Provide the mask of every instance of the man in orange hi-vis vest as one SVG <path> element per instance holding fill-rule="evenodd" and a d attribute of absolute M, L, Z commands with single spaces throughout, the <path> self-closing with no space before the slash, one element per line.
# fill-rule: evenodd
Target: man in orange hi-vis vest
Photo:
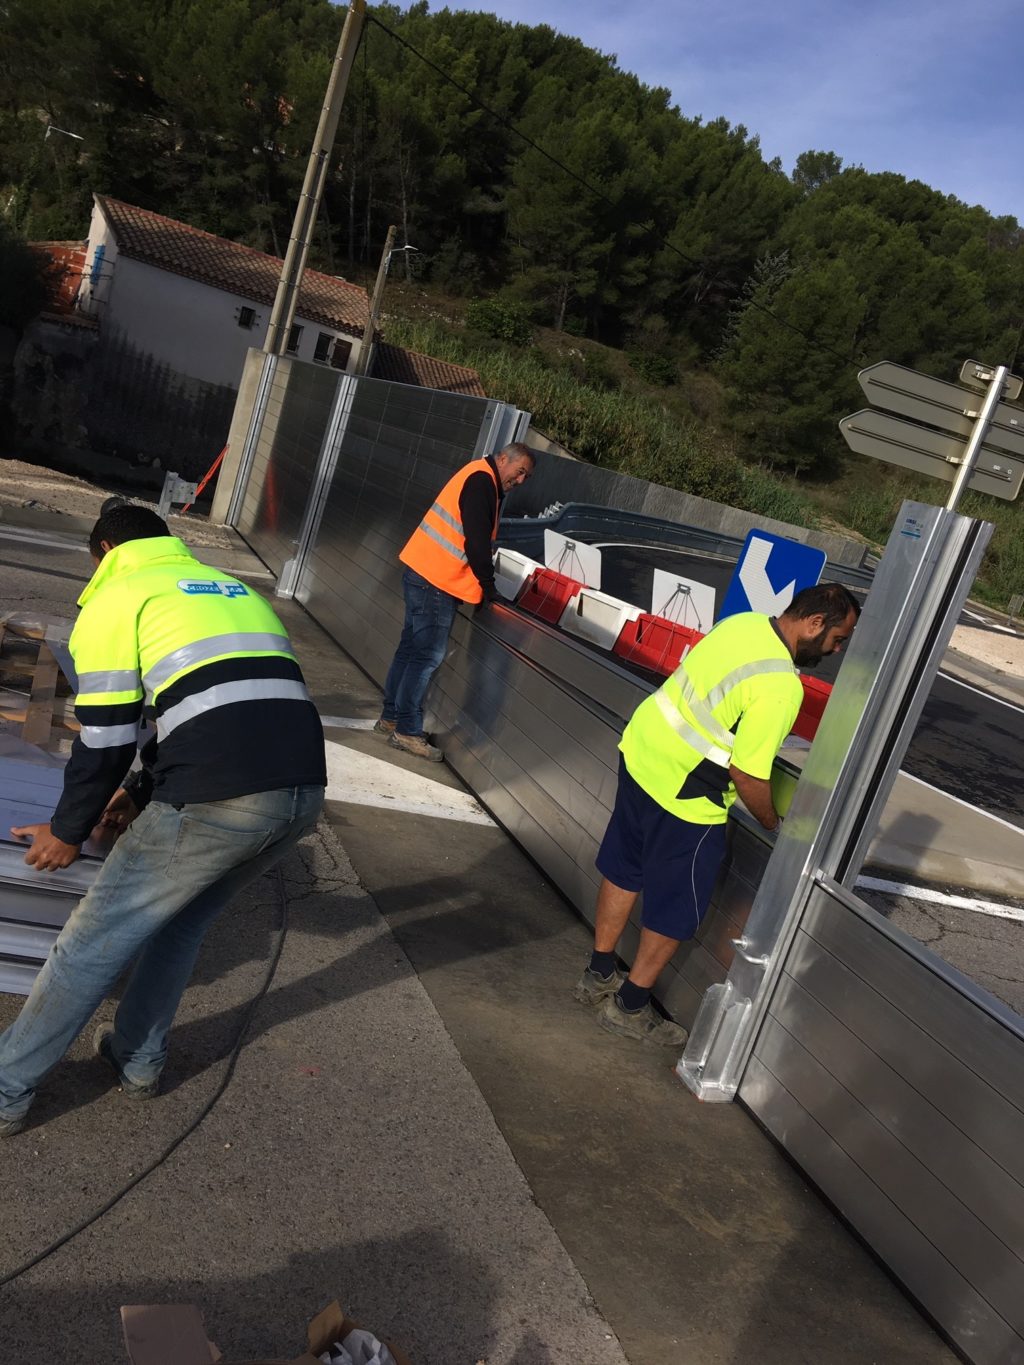
<path fill-rule="evenodd" d="M 493 553 L 501 502 L 505 494 L 528 479 L 534 468 L 534 456 L 525 444 L 513 443 L 495 455 L 472 461 L 460 468 L 439 493 L 402 550 L 405 619 L 401 638 L 386 679 L 382 714 L 373 729 L 389 737 L 389 744 L 420 758 L 439 762 L 444 755 L 423 733 L 423 704 L 431 679 L 442 661 L 459 602 L 484 605 L 501 600 L 494 580 Z"/>

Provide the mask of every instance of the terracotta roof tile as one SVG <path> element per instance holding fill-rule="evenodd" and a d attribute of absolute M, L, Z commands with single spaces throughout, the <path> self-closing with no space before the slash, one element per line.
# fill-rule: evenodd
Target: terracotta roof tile
<path fill-rule="evenodd" d="M 94 197 L 109 222 L 122 255 L 269 306 L 274 302 L 282 265 L 280 259 L 155 213 L 98 194 Z M 305 273 L 296 312 L 303 317 L 355 337 L 362 337 L 368 318 L 368 299 L 364 289 L 337 278 L 307 269 Z"/>
<path fill-rule="evenodd" d="M 473 396 L 487 397 L 479 376 L 475 370 L 381 342 L 375 350 L 373 374 L 375 378 Z"/>

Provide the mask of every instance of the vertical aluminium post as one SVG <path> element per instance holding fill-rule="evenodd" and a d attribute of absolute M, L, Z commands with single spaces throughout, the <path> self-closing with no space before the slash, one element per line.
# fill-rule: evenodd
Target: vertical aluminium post
<path fill-rule="evenodd" d="M 300 589 L 307 560 L 317 535 L 346 430 L 358 381 L 354 376 L 341 373 L 331 413 L 322 442 L 299 533 L 294 542 L 295 553 L 283 564 L 274 596 L 294 598 Z"/>
<path fill-rule="evenodd" d="M 797 788 L 758 891 L 726 981 L 707 991 L 676 1073 L 703 1100 L 731 1100 L 735 1094 L 817 878 L 823 874 L 848 884 L 855 878 L 991 534 L 992 526 L 941 508 L 910 502 L 903 505 Z"/>

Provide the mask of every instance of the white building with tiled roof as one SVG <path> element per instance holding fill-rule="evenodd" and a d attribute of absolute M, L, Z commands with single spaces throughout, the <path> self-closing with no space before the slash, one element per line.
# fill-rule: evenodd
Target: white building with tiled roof
<path fill-rule="evenodd" d="M 263 346 L 282 265 L 279 259 L 149 211 L 96 194 L 77 305 L 102 328 L 122 333 L 134 347 L 184 376 L 220 385 L 238 386 L 247 349 Z M 299 359 L 350 371 L 355 365 L 369 317 L 366 290 L 335 277 L 308 270 L 304 277 L 287 352 Z"/>

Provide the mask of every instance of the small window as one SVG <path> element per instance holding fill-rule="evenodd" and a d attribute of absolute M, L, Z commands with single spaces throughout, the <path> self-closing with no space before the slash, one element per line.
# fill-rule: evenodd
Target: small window
<path fill-rule="evenodd" d="M 244 329 L 252 329 L 255 322 L 255 310 L 250 307 L 241 307 L 238 312 L 238 326 Z"/>
<path fill-rule="evenodd" d="M 339 338 L 335 340 L 330 362 L 332 367 L 338 370 L 346 371 L 352 350 L 352 343 Z"/>
<path fill-rule="evenodd" d="M 321 363 L 325 363 L 329 360 L 330 349 L 333 338 L 331 334 L 320 332 L 318 336 L 314 352 L 314 361 Z"/>
<path fill-rule="evenodd" d="M 293 325 L 290 330 L 287 347 L 287 352 L 293 354 L 297 353 L 301 336 L 303 331 L 303 327 L 299 325 Z"/>

